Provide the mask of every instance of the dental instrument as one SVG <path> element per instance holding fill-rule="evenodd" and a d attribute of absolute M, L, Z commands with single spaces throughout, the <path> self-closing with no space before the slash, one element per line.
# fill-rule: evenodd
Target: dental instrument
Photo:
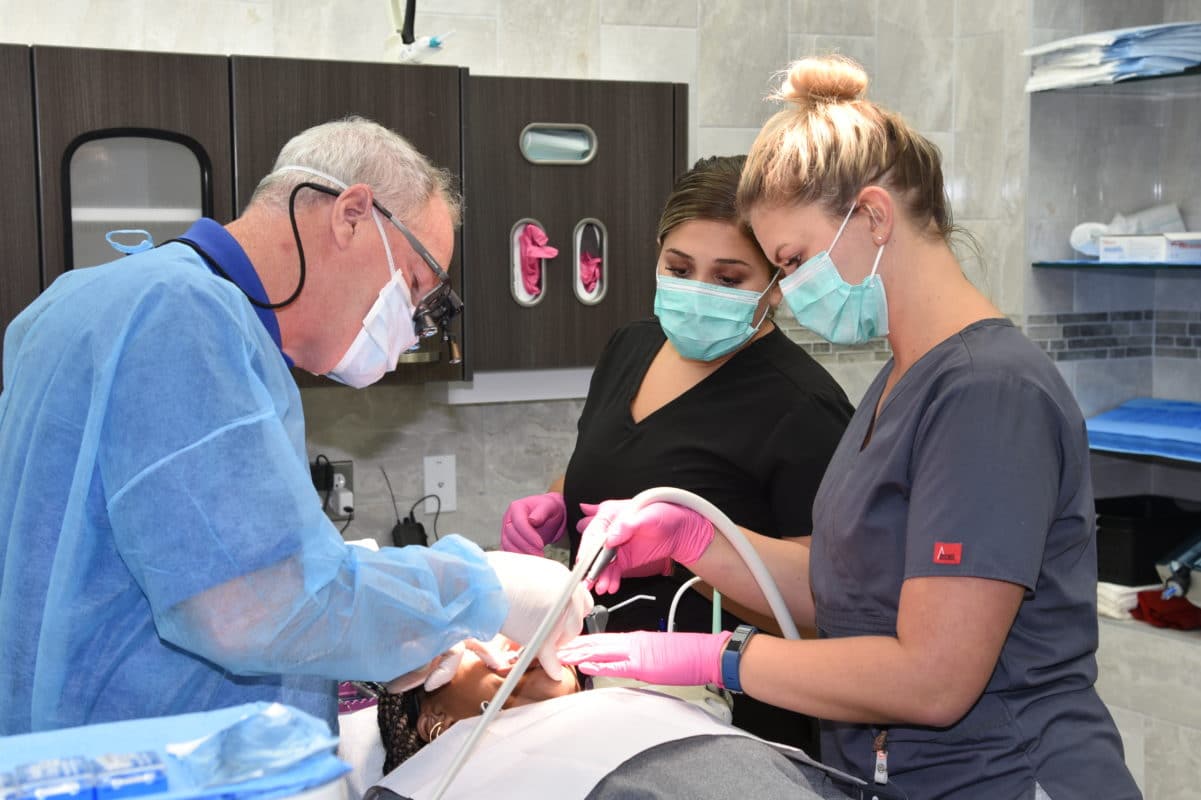
<path fill-rule="evenodd" d="M 490 723 L 500 711 L 530 664 L 557 623 L 581 580 L 593 580 L 615 556 L 616 550 L 601 547 L 595 552 L 581 552 L 561 595 L 537 629 L 531 641 L 526 644 L 516 662 L 446 771 L 432 795 L 432 800 L 440 800 L 473 751 Z M 710 502 L 688 491 L 669 487 L 657 487 L 641 492 L 633 498 L 625 513 L 633 514 L 653 502 L 671 502 L 688 508 L 704 516 L 714 524 L 715 529 L 727 538 L 746 564 L 767 600 L 785 638 L 796 639 L 800 637 L 781 594 L 762 560 L 744 535 L 724 513 Z"/>
<path fill-rule="evenodd" d="M 669 608 L 667 627 L 667 632 L 674 632 L 676 611 L 680 599 L 686 590 L 697 583 L 702 579 L 698 576 L 695 576 L 681 585 L 674 595 Z M 714 629 L 714 633 L 719 632 Z M 715 619 L 714 624 L 717 624 Z"/>
<path fill-rule="evenodd" d="M 602 633 L 606 630 L 609 614 L 639 600 L 645 600 L 656 601 L 657 597 L 647 594 L 637 594 L 611 607 L 607 607 L 600 604 L 595 604 L 592 611 L 585 618 L 586 631 L 591 634 Z"/>

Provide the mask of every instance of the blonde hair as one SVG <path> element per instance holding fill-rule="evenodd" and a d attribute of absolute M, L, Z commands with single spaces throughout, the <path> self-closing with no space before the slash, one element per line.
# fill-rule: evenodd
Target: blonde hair
<path fill-rule="evenodd" d="M 842 56 L 807 57 L 793 63 L 774 98 L 796 105 L 774 114 L 758 135 L 747 158 L 738 189 L 737 205 L 744 215 L 757 205 L 806 205 L 818 202 L 830 215 L 846 215 L 859 191 L 869 185 L 881 185 L 897 197 L 919 230 L 928 230 L 947 241 L 955 230 L 945 193 L 939 148 L 910 127 L 899 115 L 885 110 L 864 98 L 869 80 L 861 64 Z"/>

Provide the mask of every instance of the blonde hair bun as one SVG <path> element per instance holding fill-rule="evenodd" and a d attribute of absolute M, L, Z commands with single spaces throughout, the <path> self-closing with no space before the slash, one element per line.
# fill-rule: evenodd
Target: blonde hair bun
<path fill-rule="evenodd" d="M 868 84 L 868 78 L 865 70 L 859 63 L 845 56 L 832 55 L 819 57 L 806 57 L 792 63 L 776 96 L 779 99 L 805 107 L 819 104 L 852 101 L 864 97 Z"/>

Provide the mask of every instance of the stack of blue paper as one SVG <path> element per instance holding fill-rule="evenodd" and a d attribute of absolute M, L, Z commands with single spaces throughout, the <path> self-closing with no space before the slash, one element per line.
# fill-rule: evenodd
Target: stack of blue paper
<path fill-rule="evenodd" d="M 1085 421 L 1091 449 L 1160 457 L 1201 463 L 1201 403 L 1137 398 Z"/>
<path fill-rule="evenodd" d="M 1024 54 L 1032 57 L 1032 73 L 1026 84 L 1027 92 L 1111 83 L 1137 77 L 1150 77 L 1182 72 L 1201 64 L 1201 21 L 1135 27 L 1087 34 L 1053 42 L 1026 50 Z"/>

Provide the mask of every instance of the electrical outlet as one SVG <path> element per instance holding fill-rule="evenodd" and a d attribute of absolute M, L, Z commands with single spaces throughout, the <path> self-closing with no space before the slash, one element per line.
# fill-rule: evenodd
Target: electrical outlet
<path fill-rule="evenodd" d="M 455 455 L 440 455 L 438 456 L 425 456 L 424 461 L 425 489 L 424 494 L 428 495 L 433 494 L 438 496 L 439 500 L 427 499 L 424 504 L 424 511 L 429 515 L 439 510 L 443 512 L 455 511 L 457 503 Z"/>
<path fill-rule="evenodd" d="M 325 507 L 325 512 L 332 521 L 343 521 L 350 518 L 350 513 L 344 509 L 348 505 L 353 509 L 354 495 L 353 461 L 332 461 L 330 465 L 332 469 L 332 482 L 329 493 L 329 500 Z M 326 492 L 319 489 L 318 493 L 324 502 L 326 498 Z"/>

